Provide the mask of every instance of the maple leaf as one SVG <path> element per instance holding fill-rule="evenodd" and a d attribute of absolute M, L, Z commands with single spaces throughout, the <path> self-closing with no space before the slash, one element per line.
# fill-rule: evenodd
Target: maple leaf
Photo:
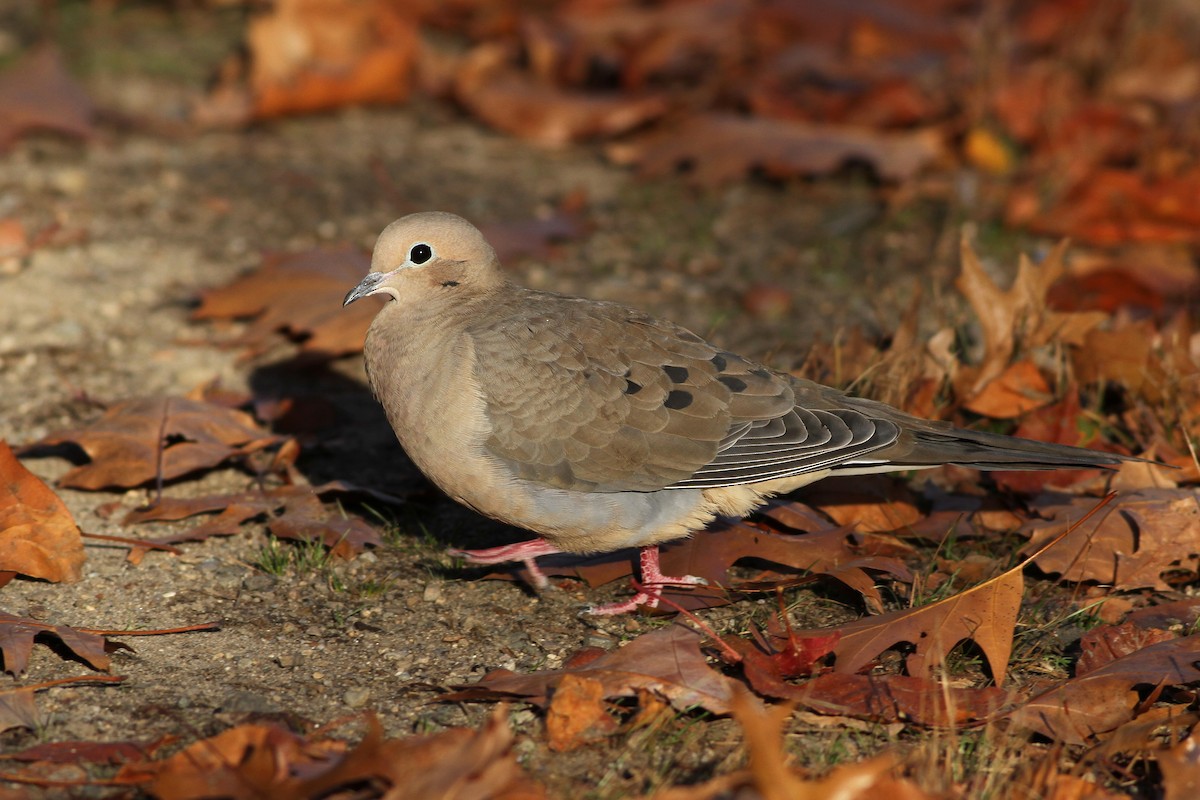
<path fill-rule="evenodd" d="M 86 558 L 79 529 L 68 509 L 48 486 L 22 466 L 6 443 L 0 440 L 0 571 L 7 571 L 54 582 L 72 582 L 80 580 L 82 567 Z"/>
<path fill-rule="evenodd" d="M 543 707 L 566 674 L 573 674 L 598 681 L 603 685 L 605 698 L 634 697 L 639 690 L 651 692 L 664 698 L 679 711 L 701 706 L 716 715 L 729 712 L 730 690 L 728 680 L 710 667 L 700 650 L 701 636 L 689 628 L 676 624 L 640 636 L 621 648 L 608 652 L 593 647 L 579 652 L 560 669 L 521 674 L 502 669 L 490 671 L 474 684 L 453 687 L 456 691 L 439 696 L 441 701 L 519 699 Z"/>
<path fill-rule="evenodd" d="M 54 432 L 24 448 L 23 453 L 30 454 L 41 448 L 70 443 L 82 449 L 90 459 L 89 463 L 71 469 L 58 480 L 59 485 L 88 490 L 146 485 L 156 479 L 171 480 L 202 470 L 214 468 L 232 459 L 248 455 L 284 441 L 283 437 L 272 435 L 260 428 L 249 415 L 236 410 L 185 398 L 168 396 L 136 398 L 114 404 L 96 421 L 81 428 Z"/>

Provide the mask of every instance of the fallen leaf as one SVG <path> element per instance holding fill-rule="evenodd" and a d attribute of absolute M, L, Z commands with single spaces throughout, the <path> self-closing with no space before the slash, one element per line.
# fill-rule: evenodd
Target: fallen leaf
<path fill-rule="evenodd" d="M 838 627 L 841 637 L 834 650 L 836 657 L 834 669 L 838 673 L 857 673 L 886 649 L 903 642 L 911 644 L 915 649 L 906 659 L 907 670 L 914 676 L 929 679 L 935 667 L 944 664 L 951 650 L 961 641 L 973 640 L 984 653 L 996 684 L 1001 686 L 1006 672 L 1024 584 L 1023 563 L 989 581 L 931 604 L 858 620 Z M 815 635 L 818 631 L 804 630 L 797 635 Z"/>
<path fill-rule="evenodd" d="M 505 132 L 542 145 L 555 147 L 585 139 L 610 136 L 626 132 L 660 116 L 668 109 L 665 101 L 656 95 L 628 97 L 616 94 L 588 93 L 566 89 L 537 81 L 512 67 L 513 51 L 504 44 L 489 43 L 478 46 L 465 58 L 456 76 L 455 95 L 458 102 L 487 124 Z"/>
<path fill-rule="evenodd" d="M 715 714 L 729 713 L 730 689 L 728 680 L 710 667 L 700 650 L 701 635 L 683 625 L 675 624 L 640 636 L 621 648 L 608 652 L 585 651 L 584 657 L 570 660 L 560 669 L 521 674 L 501 669 L 491 671 L 474 684 L 454 687 L 456 691 L 440 696 L 442 701 L 515 699 L 543 707 L 566 674 L 572 674 L 601 682 L 604 698 L 633 697 L 639 690 L 651 692 L 664 698 L 680 711 L 701 707 Z"/>
<path fill-rule="evenodd" d="M 356 304 L 343 310 L 342 301 L 347 291 L 359 282 L 370 267 L 370 259 L 358 248 L 346 247 L 315 249 L 295 254 L 268 254 L 258 269 L 222 287 L 201 292 L 200 304 L 191 315 L 196 320 L 235 319 L 253 319 L 245 332 L 229 343 L 246 348 L 246 357 L 258 356 L 271 347 L 280 333 L 300 343 L 301 351 L 310 358 L 329 359 L 351 353 L 361 352 L 366 331 L 378 310 L 378 303 Z"/>
<path fill-rule="evenodd" d="M 623 165 L 636 165 L 643 176 L 658 176 L 674 173 L 680 166 L 691 166 L 691 179 L 700 185 L 713 186 L 740 179 L 753 168 L 759 168 L 770 177 L 781 178 L 832 173 L 852 162 L 866 162 L 886 181 L 906 181 L 941 156 L 944 148 L 939 134 L 932 130 L 892 133 L 867 129 L 738 116 L 722 112 L 708 112 L 693 115 L 670 130 L 656 131 L 628 142 L 609 145 L 606 151 L 610 160 Z"/>
<path fill-rule="evenodd" d="M 349 517 L 327 508 L 321 502 L 321 496 L 347 494 L 345 485 L 333 483 L 317 487 L 285 486 L 256 491 L 189 498 L 162 498 L 149 508 L 133 510 L 126 515 L 123 524 L 178 520 L 199 514 L 219 512 L 214 518 L 184 531 L 152 540 L 158 544 L 169 544 L 235 534 L 243 523 L 265 517 L 269 532 L 278 538 L 299 541 L 320 541 L 336 556 L 349 560 L 369 546 L 374 547 L 383 545 L 381 534 L 360 518 Z"/>
<path fill-rule="evenodd" d="M 96 421 L 83 427 L 55 432 L 23 448 L 23 454 L 35 455 L 43 448 L 66 444 L 77 445 L 91 461 L 70 470 L 57 481 L 62 486 L 90 490 L 147 485 L 159 478 L 168 481 L 217 466 L 283 442 L 283 437 L 274 436 L 258 427 L 251 417 L 243 412 L 180 397 L 139 397 L 114 404 Z"/>
<path fill-rule="evenodd" d="M 397 104 L 407 99 L 412 84 L 417 52 L 417 37 L 414 23 L 397 4 L 379 0 L 278 0 L 267 12 L 253 17 L 248 24 L 245 55 L 235 56 L 224 64 L 211 95 L 194 109 L 194 117 L 201 125 L 241 125 L 255 119 L 266 119 L 289 114 L 312 113 L 355 104 Z"/>
<path fill-rule="evenodd" d="M 1200 794 L 1200 731 L 1194 731 L 1189 737 L 1157 756 L 1157 763 L 1162 773 L 1163 800 L 1190 800 Z"/>
<path fill-rule="evenodd" d="M 798 702 L 808 708 L 822 713 L 868 720 L 882 724 L 901 722 L 924 726 L 953 728 L 990 719 L 1010 701 L 1008 693 L 996 687 L 973 688 L 948 685 L 943 681 L 903 675 L 857 675 L 829 673 L 794 686 L 785 698 Z"/>
<path fill-rule="evenodd" d="M 1084 312 L 1068 313 L 1052 311 L 1047 306 L 1046 298 L 1049 288 L 1065 274 L 1065 243 L 1059 244 L 1037 267 L 1024 255 L 1019 262 L 1017 276 L 1009 290 L 1003 292 L 989 276 L 964 236 L 960 246 L 961 272 L 954 284 L 967 300 L 979 321 L 983 334 L 984 356 L 976 368 L 961 371 L 955 378 L 956 392 L 966 403 L 979 396 L 992 381 L 1004 374 L 1017 351 L 1024 353 L 1051 342 L 1079 345 L 1087 333 L 1106 319 L 1107 315 L 1100 312 Z"/>
<path fill-rule="evenodd" d="M 18 138 L 31 131 L 46 131 L 81 139 L 90 139 L 94 134 L 93 121 L 94 107 L 86 92 L 67 72 L 59 49 L 51 45 L 42 45 L 25 54 L 16 64 L 0 75 L 0 151 L 8 150 Z"/>
<path fill-rule="evenodd" d="M 1076 525 L 1064 538 L 1035 557 L 1033 562 L 1042 570 L 1070 581 L 1094 581 L 1124 590 L 1149 587 L 1164 590 L 1171 588 L 1163 577 L 1170 574 L 1197 575 L 1200 567 L 1200 491 L 1185 489 L 1157 489 L 1150 488 L 1125 493 L 1101 513 L 1081 525 L 1077 523 L 1097 502 L 1092 498 L 1074 498 L 1066 502 L 1050 498 L 1050 502 L 1035 504 L 1036 511 L 1043 519 L 1030 521 L 1021 530 L 1031 539 L 1022 552 L 1032 552 Z"/>
<path fill-rule="evenodd" d="M 0 571 L 9 571 L 53 582 L 76 582 L 82 577 L 82 567 L 86 559 L 79 529 L 68 509 L 48 486 L 22 466 L 6 443 L 0 440 Z"/>
<path fill-rule="evenodd" d="M 911 580 L 911 572 L 903 563 L 892 557 L 873 555 L 869 549 L 856 547 L 856 534 L 845 528 L 828 528 L 829 522 L 822 521 L 827 530 L 798 536 L 778 533 L 747 523 L 738 523 L 705 532 L 663 546 L 660 558 L 665 574 L 694 575 L 705 579 L 710 586 L 690 587 L 664 587 L 664 597 L 675 607 L 691 610 L 721 606 L 733 601 L 738 591 L 766 591 L 777 585 L 795 581 L 796 577 L 768 568 L 746 580 L 734 579 L 730 570 L 741 561 L 749 560 L 760 566 L 775 565 L 835 579 L 861 594 L 872 611 L 882 607 L 882 598 L 871 573 L 884 573 L 900 580 Z M 538 560 L 539 567 L 547 575 L 574 577 L 596 586 L 632 576 L 632 562 L 625 550 L 594 557 L 553 556 Z M 512 579 L 513 571 L 493 575 Z M 525 576 L 524 568 L 519 566 L 515 574 Z"/>
<path fill-rule="evenodd" d="M 1080 640 L 1080 656 L 1076 664 L 1075 673 L 1077 677 L 1085 675 L 1098 669 L 1109 663 L 1153 644 L 1177 638 L 1177 634 L 1167 630 L 1141 627 L 1133 622 L 1126 622 L 1118 625 L 1105 625 L 1088 631 Z"/>
<path fill-rule="evenodd" d="M 305 739 L 278 726 L 242 725 L 196 743 L 164 760 L 124 766 L 117 779 L 149 781 L 148 791 L 162 800 L 197 800 L 210 797 L 226 797 L 238 800 L 273 797 L 315 800 L 370 786 L 381 789 L 381 797 L 419 800 L 485 798 L 516 800 L 538 800 L 545 797 L 543 789 L 524 775 L 512 753 L 513 738 L 502 707 L 477 730 L 457 728 L 432 735 L 386 740 L 377 719 L 368 716 L 368 733 L 355 748 L 335 739 Z"/>
<path fill-rule="evenodd" d="M 17 676 L 26 670 L 35 640 L 45 643 L 47 639 L 57 640 L 68 652 L 96 670 L 107 671 L 110 665 L 109 646 L 104 636 L 79 630 L 68 626 L 51 625 L 0 612 L 0 652 L 3 656 L 5 672 Z"/>
<path fill-rule="evenodd" d="M 1050 387 L 1036 365 L 1029 361 L 1021 361 L 1012 364 L 988 383 L 976 394 L 963 403 L 963 408 L 980 415 L 998 419 L 1008 419 L 1018 417 L 1028 412 L 1046 405 L 1053 400 Z"/>
<path fill-rule="evenodd" d="M 556 752 L 567 752 L 612 734 L 618 729 L 617 723 L 606 709 L 604 699 L 604 683 L 582 675 L 567 673 L 558 683 L 553 692 L 546 714 L 545 722 L 549 749 Z"/>
<path fill-rule="evenodd" d="M 1038 695 L 1004 717 L 1019 727 L 1067 744 L 1085 744 L 1137 715 L 1141 698 L 1135 687 L 1169 686 L 1200 681 L 1200 636 L 1192 635 L 1150 645 L 1109 663 L 1085 675 L 1068 680 Z"/>

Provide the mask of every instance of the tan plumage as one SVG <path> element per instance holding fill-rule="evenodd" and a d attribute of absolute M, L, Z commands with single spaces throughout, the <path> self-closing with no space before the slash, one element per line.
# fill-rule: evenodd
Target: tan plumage
<path fill-rule="evenodd" d="M 718 514 L 745 515 L 766 497 L 835 474 L 856 474 L 957 463 L 984 469 L 1041 469 L 1114 464 L 1123 459 L 1110 454 L 953 428 L 780 373 L 713 346 L 691 332 L 625 306 L 529 290 L 506 281 L 491 247 L 470 223 L 452 214 L 412 214 L 393 223 L 378 238 L 369 275 L 347 295 L 346 304 L 373 293 L 391 296 L 367 332 L 365 354 L 370 382 L 402 445 L 419 468 L 447 494 L 482 513 L 538 533 L 547 541 L 473 553 L 478 562 L 531 558 L 558 550 L 583 553 L 641 546 L 644 582 L 672 582 L 657 571 L 657 544 L 700 529 Z M 610 611 L 658 602 L 654 590 Z"/>

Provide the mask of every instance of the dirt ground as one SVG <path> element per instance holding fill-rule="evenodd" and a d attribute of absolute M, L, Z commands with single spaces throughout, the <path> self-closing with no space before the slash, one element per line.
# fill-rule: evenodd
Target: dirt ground
<path fill-rule="evenodd" d="M 38 137 L 25 139 L 0 160 L 0 211 L 35 229 L 53 221 L 86 234 L 80 242 L 39 250 L 0 273 L 0 438 L 17 445 L 100 415 L 103 405 L 136 395 L 186 392 L 205 382 L 276 395 L 321 395 L 337 407 L 335 423 L 306 445 L 298 466 L 313 483 L 338 478 L 385 490 L 415 477 L 365 386 L 360 358 L 347 358 L 321 370 L 281 367 L 286 351 L 246 364 L 221 344 L 231 331 L 188 321 L 196 295 L 255 266 L 265 251 L 301 251 L 322 243 L 350 242 L 369 249 L 378 231 L 399 214 L 420 209 L 454 210 L 478 222 L 525 219 L 545 212 L 570 191 L 585 191 L 593 232 L 548 259 L 509 264 L 515 279 L 537 287 L 623 301 L 666 315 L 729 347 L 787 369 L 799 363 L 812 339 L 858 322 L 881 331 L 896 322 L 921 276 L 930 306 L 952 315 L 940 293 L 952 277 L 959 218 L 954 208 L 908 208 L 901 217 L 881 206 L 874 192 L 853 178 L 782 185 L 751 183 L 699 194 L 682 180 L 643 183 L 586 148 L 547 152 L 488 132 L 447 107 L 422 105 L 396 110 L 356 110 L 244 131 L 166 137 L 127 125 L 105 125 L 100 140 L 85 144 Z M 443 548 L 495 543 L 520 536 L 456 506 L 432 491 L 407 507 L 387 510 L 400 521 L 385 546 L 348 563 L 265 571 L 263 526 L 248 525 L 239 536 L 183 545 L 183 556 L 151 553 L 138 568 L 125 562 L 125 548 L 89 544 L 84 580 L 71 586 L 19 580 L 3 589 L 3 610 L 49 623 L 108 629 L 165 628 L 219 620 L 219 632 L 120 640 L 135 648 L 114 655 L 113 672 L 127 677 L 119 686 L 64 688 L 41 695 L 42 727 L 0 735 L 4 750 L 69 739 L 149 741 L 168 733 L 192 740 L 250 718 L 279 718 L 302 728 L 373 708 L 392 735 L 479 723 L 489 707 L 431 703 L 435 687 L 471 682 L 496 666 L 523 671 L 555 666 L 584 644 L 611 647 L 658 619 L 580 619 L 581 607 L 628 592 L 623 586 L 554 588 L 538 596 L 518 584 L 477 580 L 479 571 L 457 569 Z M 623 740 L 557 756 L 530 738 L 518 746 L 524 764 L 555 791 L 592 783 L 597 797 L 618 797 L 663 783 L 700 780 L 744 757 L 725 725 L 688 726 L 650 748 Z M 91 55 L 85 79 L 102 106 L 130 111 L 189 87 L 188 79 L 114 67 Z M 148 498 L 148 489 L 119 494 L 59 491 L 85 532 L 143 537 L 175 531 L 195 521 L 125 528 L 96 515 L 96 507 L 117 499 L 131 508 Z M 742 310 L 741 295 L 759 282 L 785 286 L 795 301 L 785 319 L 759 319 Z M 246 489 L 249 477 L 232 468 L 167 486 L 168 495 Z M 23 682 L 79 675 L 87 668 L 38 646 Z M 744 629 L 755 603 L 704 613 L 715 628 Z M 33 472 L 51 482 L 70 466 L 63 458 L 26 459 Z M 151 29 L 163 49 L 189 40 L 174 22 Z M 513 711 L 518 732 L 541 725 L 531 711 Z"/>

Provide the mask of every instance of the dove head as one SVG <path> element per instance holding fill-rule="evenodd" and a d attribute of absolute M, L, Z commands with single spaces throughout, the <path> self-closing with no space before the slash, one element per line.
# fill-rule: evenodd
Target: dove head
<path fill-rule="evenodd" d="M 373 253 L 371 270 L 363 280 L 346 295 L 343 306 L 370 295 L 385 294 L 398 301 L 426 302 L 441 297 L 451 300 L 466 293 L 485 292 L 502 284 L 503 280 L 496 253 L 477 228 L 463 218 L 445 212 L 423 212 L 402 217 L 389 225 L 379 236 Z"/>

